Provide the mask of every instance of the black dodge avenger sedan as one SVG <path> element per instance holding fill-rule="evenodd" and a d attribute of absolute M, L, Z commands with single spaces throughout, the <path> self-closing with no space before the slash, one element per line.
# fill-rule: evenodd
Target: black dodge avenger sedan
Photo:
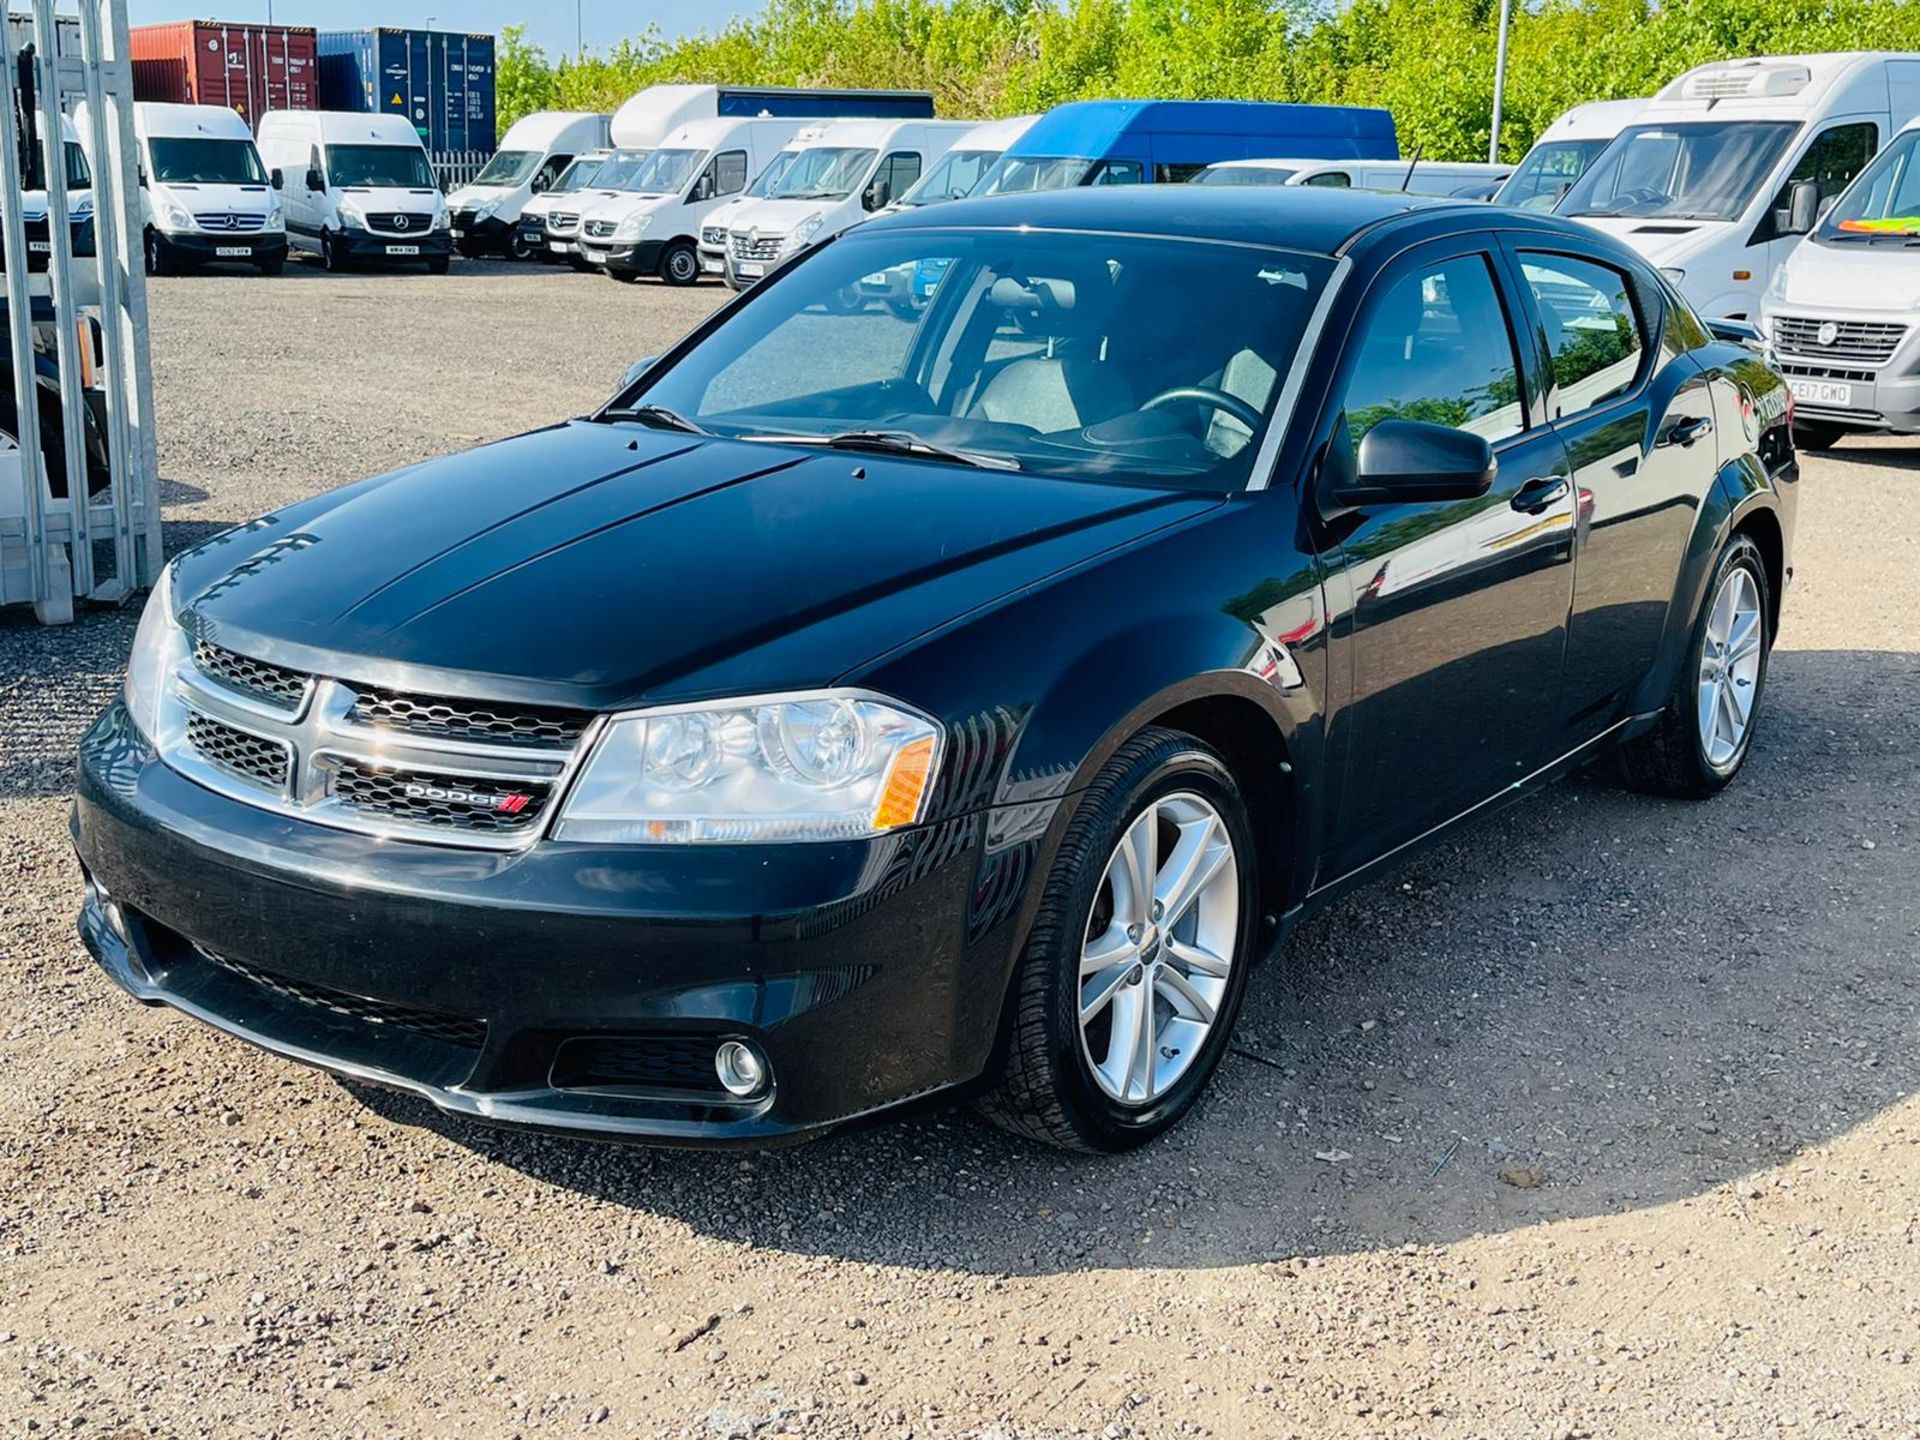
<path fill-rule="evenodd" d="M 581 1134 L 699 1145 L 810 1136 L 909 1102 L 968 1097 L 1010 1129 L 1067 1147 L 1115 1151 L 1165 1131 L 1194 1103 L 1227 1050 L 1251 970 L 1303 914 L 1450 829 L 1609 751 L 1635 786 L 1698 797 L 1728 785 L 1750 752 L 1791 555 L 1797 476 L 1784 383 L 1748 350 L 1716 340 L 1654 269 L 1600 235 L 1551 217 L 1388 195 L 1158 186 L 972 201 L 874 221 L 800 256 L 644 367 L 596 414 L 336 490 L 228 531 L 176 559 L 146 605 L 124 691 L 82 742 L 74 833 L 86 876 L 83 939 L 118 983 L 288 1057 L 414 1092 L 452 1113 Z M 861 281 L 894 272 L 916 302 L 860 311 Z"/>

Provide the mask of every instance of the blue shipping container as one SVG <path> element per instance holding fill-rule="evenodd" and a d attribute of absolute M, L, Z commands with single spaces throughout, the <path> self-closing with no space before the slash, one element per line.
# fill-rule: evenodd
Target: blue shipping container
<path fill-rule="evenodd" d="M 495 36 L 384 27 L 358 31 L 321 31 L 318 35 L 320 105 L 322 109 L 405 115 L 413 124 L 433 157 L 492 153 L 495 147 L 496 105 Z"/>

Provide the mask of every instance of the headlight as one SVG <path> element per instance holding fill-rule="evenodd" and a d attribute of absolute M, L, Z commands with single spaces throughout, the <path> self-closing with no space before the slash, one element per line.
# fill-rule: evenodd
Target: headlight
<path fill-rule="evenodd" d="M 339 208 L 343 221 L 350 222 L 364 227 L 366 223 L 364 211 L 355 201 L 343 201 Z"/>
<path fill-rule="evenodd" d="M 492 218 L 500 207 L 500 201 L 496 199 L 477 206 L 474 213 L 474 218 L 476 223 Z"/>
<path fill-rule="evenodd" d="M 450 212 L 443 207 L 436 210 L 431 228 L 435 231 L 445 231 L 451 228 Z"/>
<path fill-rule="evenodd" d="M 1686 273 L 1684 268 L 1672 268 L 1662 267 L 1660 273 L 1676 286 L 1680 285 L 1683 281 Z"/>
<path fill-rule="evenodd" d="M 554 834 L 557 840 L 600 843 L 753 843 L 863 839 L 922 819 L 939 760 L 941 730 L 935 722 L 897 705 L 855 692 L 834 691 L 662 709 L 616 717 L 602 734 L 563 810 Z"/>
<path fill-rule="evenodd" d="M 166 566 L 152 589 L 137 627 L 123 690 L 124 699 L 134 723 L 149 740 L 157 737 L 161 703 L 167 679 L 184 659 L 188 648 L 185 633 L 174 617 L 173 566 Z"/>
<path fill-rule="evenodd" d="M 1787 290 L 1787 265 L 1783 263 L 1775 267 L 1765 294 L 1767 300 L 1775 302 L 1785 302 Z"/>
<path fill-rule="evenodd" d="M 264 223 L 264 229 L 271 231 L 277 231 L 282 229 L 284 225 L 283 209 L 276 203 L 267 211 Z"/>
<path fill-rule="evenodd" d="M 170 205 L 167 210 L 167 217 L 170 227 L 175 230 L 188 230 L 193 228 L 193 221 L 191 215 L 179 207 Z"/>
<path fill-rule="evenodd" d="M 782 243 L 781 254 L 792 254 L 807 245 L 819 231 L 824 221 L 824 212 L 815 212 L 799 222 Z"/>
<path fill-rule="evenodd" d="M 612 238 L 616 241 L 629 241 L 636 240 L 643 234 L 650 224 L 653 213 L 647 210 L 626 215 L 618 222 Z"/>

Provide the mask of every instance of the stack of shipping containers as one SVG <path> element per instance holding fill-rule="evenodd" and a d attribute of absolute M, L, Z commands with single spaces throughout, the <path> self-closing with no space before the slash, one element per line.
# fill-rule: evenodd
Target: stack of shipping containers
<path fill-rule="evenodd" d="M 316 32 L 311 28 L 208 21 L 188 21 L 135 27 L 130 31 L 130 49 L 136 94 L 139 100 L 231 106 L 257 130 L 260 117 L 271 109 L 319 109 Z"/>
<path fill-rule="evenodd" d="M 384 27 L 366 30 L 320 32 L 318 39 L 321 109 L 403 115 L 415 126 L 444 185 L 451 189 L 472 179 L 494 151 L 496 117 L 494 36 Z"/>

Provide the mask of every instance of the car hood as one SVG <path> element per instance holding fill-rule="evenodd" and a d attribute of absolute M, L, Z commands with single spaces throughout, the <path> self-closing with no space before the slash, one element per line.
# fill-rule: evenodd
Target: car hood
<path fill-rule="evenodd" d="M 1830 245 L 1812 242 L 1798 246 L 1786 262 L 1784 306 L 1893 316 L 1920 309 L 1920 266 L 1914 253 L 1898 247 L 1862 244 Z"/>
<path fill-rule="evenodd" d="M 192 627 L 217 643 L 304 671 L 412 691 L 598 708 L 825 685 L 918 635 L 1080 561 L 1222 503 L 1195 492 L 1044 478 L 881 456 L 709 439 L 629 425 L 575 421 L 359 483 L 219 535 L 181 558 L 175 594 Z"/>

